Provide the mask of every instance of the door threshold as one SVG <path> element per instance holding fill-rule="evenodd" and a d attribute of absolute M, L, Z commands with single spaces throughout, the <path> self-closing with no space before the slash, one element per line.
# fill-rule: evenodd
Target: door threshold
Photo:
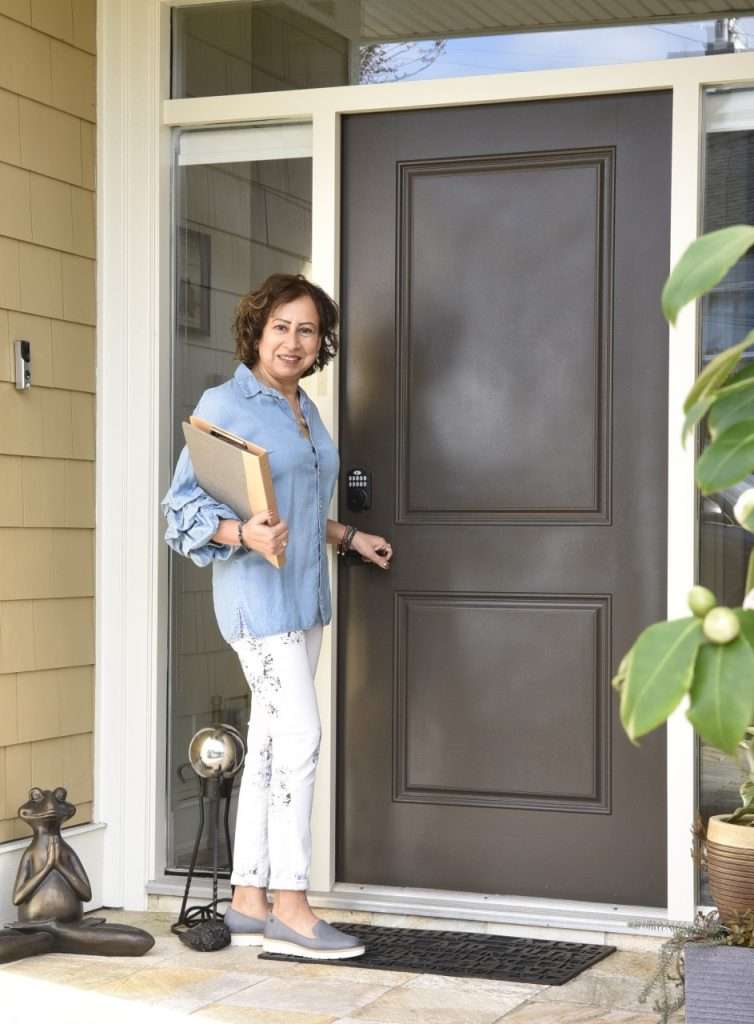
<path fill-rule="evenodd" d="M 336 882 L 331 892 L 314 893 L 320 906 L 367 911 L 371 912 L 485 922 L 491 925 L 515 925 L 543 929 L 572 930 L 641 935 L 657 935 L 657 926 L 668 921 L 667 908 L 634 906 L 450 891 L 403 887 L 372 886 Z"/>
<path fill-rule="evenodd" d="M 336 883 L 330 891 L 308 890 L 308 901 L 316 908 L 346 912 L 384 915 L 384 925 L 412 927 L 411 918 L 436 919 L 436 924 L 416 921 L 413 925 L 443 929 L 463 930 L 464 925 L 474 931 L 615 945 L 627 949 L 654 948 L 668 936 L 657 929 L 668 921 L 668 908 L 648 907 L 461 892 L 404 887 Z M 186 883 L 180 877 L 168 876 L 149 883 L 146 888 L 152 910 L 170 910 L 178 906 Z M 191 891 L 191 903 L 211 898 L 211 879 L 194 879 Z M 230 885 L 221 881 L 219 888 L 220 897 L 230 897 Z"/>

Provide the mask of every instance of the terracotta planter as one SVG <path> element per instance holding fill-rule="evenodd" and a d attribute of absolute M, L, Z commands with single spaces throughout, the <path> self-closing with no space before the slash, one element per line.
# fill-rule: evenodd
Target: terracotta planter
<path fill-rule="evenodd" d="M 710 890 L 723 923 L 737 913 L 741 913 L 747 910 L 754 912 L 754 828 L 748 824 L 732 825 L 727 822 L 728 815 L 716 815 L 709 819 L 706 841 Z"/>

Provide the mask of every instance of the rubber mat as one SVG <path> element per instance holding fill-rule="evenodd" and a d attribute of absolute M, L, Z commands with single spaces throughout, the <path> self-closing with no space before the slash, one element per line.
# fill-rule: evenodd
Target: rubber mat
<path fill-rule="evenodd" d="M 343 966 L 492 979 L 548 985 L 562 985 L 614 952 L 616 947 L 610 946 L 439 930 L 396 928 L 349 922 L 332 921 L 333 926 L 360 939 L 367 951 L 361 956 L 319 961 Z M 313 958 L 274 953 L 260 952 L 257 958 L 312 963 Z"/>

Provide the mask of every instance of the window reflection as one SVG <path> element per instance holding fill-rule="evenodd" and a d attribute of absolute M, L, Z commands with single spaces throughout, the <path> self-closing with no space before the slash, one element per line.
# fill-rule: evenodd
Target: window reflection
<path fill-rule="evenodd" d="M 754 88 L 729 90 L 719 89 L 709 90 L 705 96 L 703 231 L 707 232 L 738 223 L 754 224 Z M 722 605 L 740 605 L 743 601 L 746 568 L 754 537 L 736 523 L 732 509 L 740 492 L 754 485 L 754 474 L 744 481 L 721 492 L 699 499 L 700 532 L 699 581 L 713 591 Z M 754 256 L 750 251 L 703 300 L 701 314 L 701 366 L 705 365 L 720 351 L 742 340 L 754 326 Z M 735 810 L 742 774 L 730 760 L 704 743 L 699 746 L 699 800 L 702 817 Z M 706 886 L 706 879 L 701 878 L 701 897 L 702 904 L 712 903 Z M 744 353 L 743 364 L 754 359 L 754 347 Z M 710 440 L 706 434 L 700 438 L 700 448 Z"/>
<path fill-rule="evenodd" d="M 173 435 L 171 469 L 185 443 L 180 423 L 191 414 L 203 390 L 229 379 L 237 366 L 231 320 L 242 295 L 274 271 L 311 274 L 311 162 L 310 158 L 254 160 L 218 162 L 184 163 L 175 166 L 175 308 L 173 362 Z M 167 871 L 188 869 L 198 821 L 198 782 L 187 762 L 188 743 L 197 729 L 220 722 L 236 726 L 245 738 L 251 710 L 249 689 L 234 651 L 224 642 L 216 626 L 212 598 L 211 570 L 171 553 L 171 622 L 169 706 L 168 825 Z M 198 861 L 199 869 L 211 863 L 212 838 L 210 825 Z M 230 822 L 233 828 L 240 775 L 235 780 Z M 229 151 L 227 131 L 218 136 Z M 226 854 L 222 835 L 219 847 L 221 858 Z"/>
<path fill-rule="evenodd" d="M 432 4 L 424 0 L 405 0 L 400 4 L 380 0 L 300 0 L 265 2 L 240 2 L 175 8 L 173 12 L 173 97 L 197 97 L 464 76 L 666 59 L 751 49 L 754 32 L 754 17 L 597 27 L 588 27 L 595 16 L 594 5 L 569 5 L 566 13 L 557 4 L 515 5 Z M 602 13 L 608 23 L 613 15 Z"/>

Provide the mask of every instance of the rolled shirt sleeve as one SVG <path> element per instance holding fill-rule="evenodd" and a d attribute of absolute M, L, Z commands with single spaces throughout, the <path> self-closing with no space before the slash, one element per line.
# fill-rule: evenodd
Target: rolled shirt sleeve
<path fill-rule="evenodd" d="M 240 361 L 231 378 L 204 391 L 193 414 L 255 443 L 267 451 L 279 516 L 289 524 L 289 537 L 284 564 L 277 567 L 257 551 L 246 551 L 237 544 L 224 545 L 211 542 L 221 519 L 240 519 L 234 510 L 216 501 L 198 485 L 187 449 L 182 450 L 176 464 L 172 485 L 160 504 L 168 524 L 164 539 L 173 549 L 201 566 L 211 562 L 213 606 L 220 634 L 229 644 L 245 635 L 265 636 L 293 630 L 304 630 L 319 622 L 326 626 L 332 618 L 328 547 L 326 543 L 327 510 L 334 493 L 340 457 L 314 403 L 302 387 L 300 395 L 302 412 L 309 425 L 309 436 L 304 438 L 289 403 L 280 391 L 262 384 L 244 363 Z"/>
<path fill-rule="evenodd" d="M 167 527 L 164 538 L 170 547 L 178 553 L 189 558 L 198 566 L 204 566 L 217 559 L 222 560 L 230 558 L 237 549 L 236 545 L 220 544 L 211 540 L 219 525 L 220 519 L 239 519 L 238 515 L 228 506 L 217 501 L 201 488 L 196 480 L 187 445 L 183 449 L 178 459 L 170 488 L 160 503 L 161 511 L 167 522 Z"/>

